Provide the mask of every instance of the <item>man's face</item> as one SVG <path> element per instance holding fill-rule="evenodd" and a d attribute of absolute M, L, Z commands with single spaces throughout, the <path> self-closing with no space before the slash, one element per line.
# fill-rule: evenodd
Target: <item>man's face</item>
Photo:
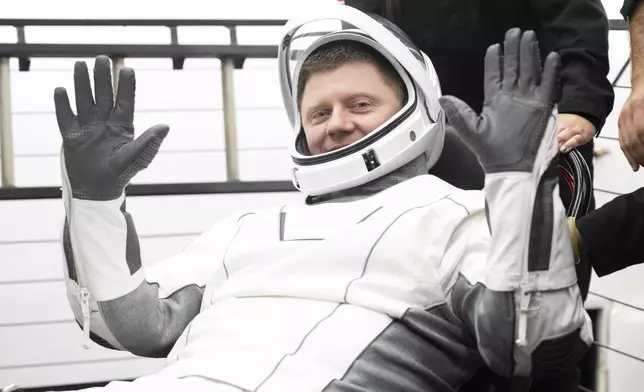
<path fill-rule="evenodd" d="M 387 83 L 376 65 L 365 62 L 350 62 L 328 71 L 316 72 L 309 77 L 302 95 L 301 108 L 302 123 L 309 149 L 312 155 L 322 154 L 352 144 L 377 128 L 389 119 L 402 108 L 403 104 L 395 88 Z"/>

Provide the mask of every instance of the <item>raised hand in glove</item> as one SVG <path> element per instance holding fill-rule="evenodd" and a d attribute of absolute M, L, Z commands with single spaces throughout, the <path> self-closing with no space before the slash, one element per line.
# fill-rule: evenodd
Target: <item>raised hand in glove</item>
<path fill-rule="evenodd" d="M 480 284 L 479 295 L 466 322 L 472 325 L 482 357 L 492 370 L 503 376 L 547 378 L 571 369 L 590 342 L 590 334 L 576 282 L 574 259 L 565 212 L 558 191 L 558 171 L 554 161 L 557 155 L 555 103 L 559 57 L 555 52 L 547 56 L 543 71 L 535 33 L 511 29 L 506 34 L 502 56 L 500 44 L 490 47 L 485 58 L 485 102 L 480 116 L 456 97 L 442 97 L 441 102 L 449 121 L 464 141 L 477 156 L 485 172 L 484 190 L 491 236 L 484 278 L 470 284 Z M 570 355 L 558 356 L 563 346 Z"/>
<path fill-rule="evenodd" d="M 534 31 L 527 31 L 522 35 L 520 29 L 510 29 L 506 35 L 503 56 L 499 43 L 489 47 L 485 59 L 485 101 L 480 117 L 466 104 L 457 98 L 450 96 L 441 97 L 440 102 L 450 122 L 470 149 L 475 153 L 487 174 L 503 171 L 531 172 L 541 143 L 545 141 L 544 150 L 551 150 L 548 155 L 556 155 L 556 145 L 554 141 L 554 128 L 547 126 L 552 117 L 559 60 L 559 55 L 553 52 L 547 56 L 542 74 L 537 40 Z M 553 135 L 545 134 L 552 131 Z"/>
<path fill-rule="evenodd" d="M 124 68 L 120 71 L 116 101 L 113 94 L 110 59 L 105 56 L 98 56 L 95 61 L 94 73 L 95 89 L 95 100 L 92 92 L 87 65 L 84 61 L 75 63 L 74 75 L 77 115 L 72 112 L 66 90 L 62 87 L 56 88 L 54 95 L 56 115 L 63 142 L 64 170 L 74 198 L 89 200 L 112 200 L 118 198 L 134 175 L 147 167 L 152 162 L 169 130 L 168 125 L 156 125 L 152 127 L 135 140 L 133 122 L 135 103 L 135 74 L 132 68 Z"/>
<path fill-rule="evenodd" d="M 531 31 L 523 33 L 518 29 L 511 29 L 506 34 L 502 56 L 500 44 L 489 47 L 485 60 L 485 102 L 480 116 L 458 98 L 447 96 L 440 99 L 448 120 L 471 150 L 476 154 L 485 172 L 485 194 L 488 210 L 488 219 L 492 232 L 492 256 L 498 259 L 497 266 L 489 266 L 492 280 L 489 284 L 499 290 L 516 290 L 526 273 L 549 270 L 556 251 L 550 248 L 556 244 L 550 242 L 554 229 L 556 242 L 560 240 L 558 234 L 566 228 L 565 212 L 559 198 L 555 197 L 558 175 L 555 160 L 557 156 L 555 93 L 560 55 L 551 52 L 546 58 L 543 72 L 535 33 Z M 575 278 L 562 274 L 557 280 Z M 503 259 L 515 260 L 510 264 L 502 263 Z M 496 279 L 504 275 L 508 279 Z"/>

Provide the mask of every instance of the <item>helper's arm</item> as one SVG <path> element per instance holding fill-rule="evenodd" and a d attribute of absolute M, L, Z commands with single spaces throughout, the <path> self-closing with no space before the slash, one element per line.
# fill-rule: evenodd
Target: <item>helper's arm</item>
<path fill-rule="evenodd" d="M 560 113 L 570 113 L 580 115 L 593 124 L 598 135 L 601 130 L 606 118 L 613 108 L 614 98 L 613 88 L 607 77 L 609 69 L 608 39 L 609 23 L 601 0 L 530 0 L 528 3 L 536 25 L 536 32 L 539 38 L 540 46 L 544 53 L 557 52 L 561 60 L 561 99 L 558 105 Z"/>
<path fill-rule="evenodd" d="M 146 168 L 155 156 L 169 128 L 163 125 L 153 127 L 134 140 L 133 117 L 134 113 L 135 79 L 133 70 L 127 67 L 121 71 L 116 102 L 113 98 L 110 64 L 108 57 L 98 57 L 94 71 L 96 98 L 94 102 L 86 63 L 76 63 L 74 74 L 77 115 L 72 112 L 65 88 L 55 90 L 56 113 L 63 141 L 61 160 L 64 202 L 66 213 L 63 235 L 68 299 L 78 322 L 84 329 L 87 337 L 104 346 L 129 351 L 137 355 L 157 357 L 165 356 L 188 324 L 200 310 L 204 284 L 221 264 L 209 256 L 227 242 L 227 226 L 220 226 L 206 233 L 176 258 L 158 264 L 148 270 L 142 265 L 138 238 L 132 218 L 125 208 L 125 187 L 136 173 Z"/>
<path fill-rule="evenodd" d="M 536 39 L 533 31 L 522 34 L 517 28 L 507 32 L 502 62 L 499 45 L 491 46 L 486 57 L 486 101 L 480 117 L 461 101 L 452 97 L 442 98 L 442 104 L 451 123 L 478 157 L 485 171 L 486 227 L 479 224 L 463 229 L 469 245 L 464 255 L 459 277 L 449 294 L 450 301 L 455 312 L 474 334 L 483 359 L 492 370 L 503 376 L 547 378 L 575 365 L 590 343 L 592 337 L 576 281 L 573 255 L 565 212 L 557 188 L 556 150 L 553 101 L 559 57 L 553 53 L 548 56 L 542 76 Z M 490 232 L 491 236 L 489 244 L 479 242 Z"/>
<path fill-rule="evenodd" d="M 588 258 L 593 269 L 601 277 L 637 264 L 644 262 L 644 213 L 644 187 L 630 193 L 619 196 L 576 221 L 576 226 L 579 232 L 580 252 Z"/>

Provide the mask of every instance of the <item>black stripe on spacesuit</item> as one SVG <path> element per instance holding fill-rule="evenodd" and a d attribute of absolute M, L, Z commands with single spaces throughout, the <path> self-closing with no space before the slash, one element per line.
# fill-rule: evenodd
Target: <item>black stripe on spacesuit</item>
<path fill-rule="evenodd" d="M 382 206 L 381 206 L 376 209 L 368 214 L 359 221 L 356 223 L 359 224 L 364 222 L 372 216 L 377 212 L 383 208 Z"/>
<path fill-rule="evenodd" d="M 121 211 L 125 219 L 127 232 L 126 235 L 126 261 L 131 275 L 134 275 L 142 266 L 140 246 L 136 229 L 131 215 L 126 210 L 126 202 L 124 200 L 121 206 Z"/>
<path fill-rule="evenodd" d="M 268 376 L 255 388 L 255 391 L 259 390 L 275 373 L 286 358 L 296 355 L 312 332 L 316 330 L 319 325 L 329 318 L 335 314 L 342 304 L 338 303 L 329 314 L 319 320 L 304 336 L 301 340 L 299 344 L 293 352 L 284 354 L 283 356 L 275 366 Z"/>
<path fill-rule="evenodd" d="M 468 216 L 471 214 L 471 213 L 467 207 L 461 203 L 460 203 L 448 196 L 447 195 L 446 199 L 451 201 L 457 205 L 463 208 Z"/>
<path fill-rule="evenodd" d="M 77 283 L 78 285 L 78 280 L 76 268 L 75 263 L 75 259 L 71 242 L 69 227 L 67 218 L 65 219 L 63 231 L 63 248 L 69 279 Z"/>
<path fill-rule="evenodd" d="M 223 266 L 226 277 L 226 279 L 229 279 L 229 273 L 228 268 L 226 264 L 226 258 L 228 254 L 230 247 L 236 238 L 240 231 L 243 224 L 242 220 L 240 219 L 249 214 L 242 215 L 238 220 L 239 225 L 236 232 L 230 240 L 222 257 L 222 266 Z"/>
<path fill-rule="evenodd" d="M 284 206 L 285 207 L 284 205 L 280 211 L 280 215 L 279 232 L 279 236 L 280 242 L 284 241 L 285 222 L 286 218 L 286 214 L 283 210 Z"/>
<path fill-rule="evenodd" d="M 418 206 L 414 207 L 402 212 L 394 219 L 390 222 L 388 226 L 384 228 L 382 232 L 374 242 L 371 247 L 364 262 L 363 268 L 361 274 L 357 277 L 351 280 L 347 285 L 343 299 L 344 302 L 348 302 L 348 298 L 349 290 L 353 283 L 363 278 L 365 274 L 372 254 L 375 248 L 380 241 L 391 227 L 402 217 L 406 214 L 412 211 L 419 209 L 425 208 L 439 202 L 443 200 L 450 200 L 456 204 L 460 205 L 446 195 L 446 196 L 426 205 Z"/>
<path fill-rule="evenodd" d="M 465 325 L 452 314 L 445 303 L 426 310 L 420 309 L 410 309 L 398 320 L 393 320 L 355 359 L 342 376 L 329 382 L 322 392 L 387 391 L 425 392 L 454 391 L 473 376 L 483 363 L 477 350 L 476 341 L 468 332 Z"/>
<path fill-rule="evenodd" d="M 226 258 L 230 247 L 237 236 L 238 235 L 242 225 L 243 224 L 242 219 L 247 216 L 254 215 L 256 215 L 254 213 L 250 212 L 248 213 L 243 214 L 238 218 L 237 222 L 239 223 L 237 230 L 234 235 L 231 239 L 227 246 L 223 256 L 222 259 L 222 264 L 227 280 L 229 277 L 229 273 L 228 268 L 226 264 Z"/>
<path fill-rule="evenodd" d="M 237 222 L 239 222 L 237 223 L 241 222 L 242 219 L 247 216 L 254 215 L 256 215 L 252 212 L 248 212 L 243 214 L 238 218 Z"/>
<path fill-rule="evenodd" d="M 321 241 L 325 239 L 323 238 L 300 238 L 288 239 L 284 239 L 284 235 L 286 222 L 287 213 L 283 211 L 280 211 L 279 235 L 279 238 L 280 242 L 301 241 Z"/>
<path fill-rule="evenodd" d="M 554 194 L 555 187 L 558 183 L 558 169 L 556 161 L 554 159 L 541 178 L 538 187 L 535 199 L 530 231 L 530 237 L 528 259 L 528 272 L 549 270 L 549 263 L 552 244 L 552 240 L 554 224 L 554 213 L 553 198 L 559 196 Z"/>
<path fill-rule="evenodd" d="M 492 233 L 491 228 L 489 212 L 489 206 L 486 198 L 485 203 L 485 208 L 484 210 L 487 224 L 489 232 Z M 468 208 L 464 205 L 456 201 L 448 196 L 447 199 L 462 207 L 466 212 L 469 217 L 471 213 Z"/>
<path fill-rule="evenodd" d="M 485 213 L 486 221 L 488 228 L 490 234 L 492 234 L 492 230 L 490 218 L 490 213 L 489 204 L 486 198 L 485 203 Z"/>

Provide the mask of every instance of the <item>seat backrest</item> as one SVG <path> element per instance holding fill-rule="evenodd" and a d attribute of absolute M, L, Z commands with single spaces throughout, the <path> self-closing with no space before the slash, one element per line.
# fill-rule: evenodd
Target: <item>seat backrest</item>
<path fill-rule="evenodd" d="M 443 150 L 442 154 L 434 166 L 429 170 L 429 174 L 434 175 L 451 184 L 461 189 L 468 190 L 479 190 L 483 188 L 484 184 L 484 172 L 475 154 L 469 149 L 455 132 L 452 127 L 447 126 Z"/>

